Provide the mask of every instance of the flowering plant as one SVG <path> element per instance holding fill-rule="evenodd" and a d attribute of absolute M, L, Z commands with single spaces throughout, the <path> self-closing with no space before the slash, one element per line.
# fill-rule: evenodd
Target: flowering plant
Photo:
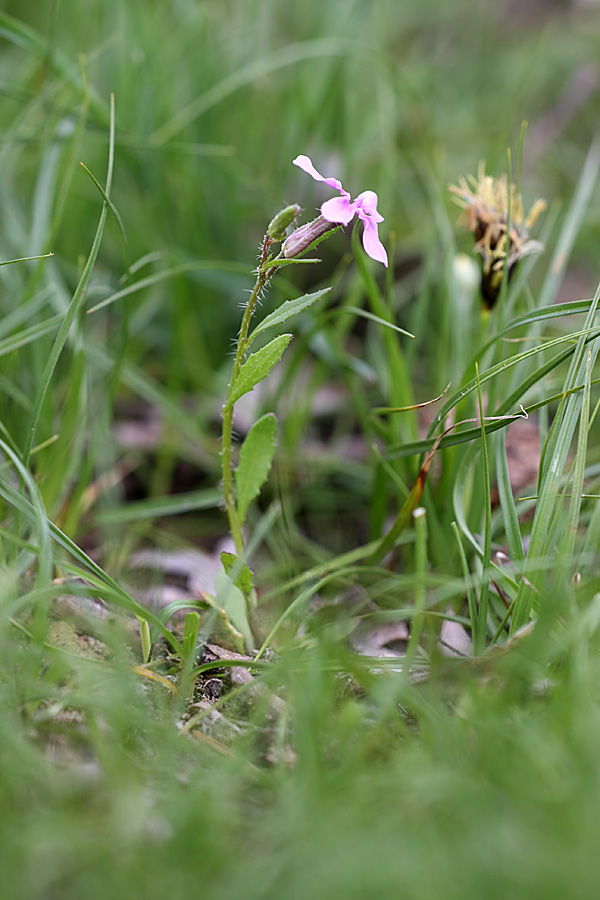
<path fill-rule="evenodd" d="M 364 224 L 363 245 L 368 256 L 388 266 L 387 254 L 378 236 L 378 224 L 384 219 L 377 211 L 378 196 L 372 191 L 364 191 L 353 201 L 336 178 L 325 178 L 319 174 L 308 157 L 300 155 L 293 162 L 314 178 L 337 190 L 340 196 L 322 203 L 320 216 L 307 224 L 293 228 L 301 209 L 297 204 L 292 204 L 279 211 L 269 224 L 262 242 L 256 282 L 247 301 L 237 339 L 231 377 L 222 413 L 222 483 L 224 503 L 236 553 L 222 556 L 223 564 L 214 605 L 225 618 L 239 649 L 253 644 L 252 613 L 256 600 L 251 574 L 245 559 L 244 521 L 249 507 L 258 494 L 268 475 L 275 452 L 277 424 L 275 415 L 270 412 L 260 417 L 249 430 L 237 454 L 234 450 L 233 425 L 234 409 L 237 401 L 262 381 L 281 358 L 292 337 L 291 333 L 279 334 L 254 353 L 247 352 L 255 339 L 307 309 L 328 292 L 328 288 L 283 303 L 251 330 L 251 320 L 260 297 L 273 275 L 283 266 L 298 263 L 316 263 L 320 260 L 299 258 L 340 226 L 348 224 L 356 214 Z M 277 244 L 281 245 L 278 253 L 272 249 Z"/>

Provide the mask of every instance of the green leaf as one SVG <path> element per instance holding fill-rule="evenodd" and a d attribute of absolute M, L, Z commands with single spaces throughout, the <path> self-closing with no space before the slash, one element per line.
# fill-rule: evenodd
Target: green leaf
<path fill-rule="evenodd" d="M 152 647 L 149 622 L 141 617 L 137 617 L 140 628 L 140 632 L 142 647 L 142 661 L 144 665 L 149 661 Z"/>
<path fill-rule="evenodd" d="M 234 263 L 227 260 L 200 260 L 170 267 L 154 273 L 135 282 L 117 291 L 88 309 L 87 314 L 91 314 L 121 299 L 178 276 L 205 271 L 210 272 L 220 272 L 247 275 L 247 264 Z M 137 270 L 129 268 L 130 275 Z"/>
<path fill-rule="evenodd" d="M 240 558 L 233 553 L 226 551 L 221 551 L 220 558 L 224 569 L 227 574 L 241 590 L 247 601 L 250 597 L 254 587 L 252 573 L 247 564 L 243 562 Z"/>
<path fill-rule="evenodd" d="M 496 459 L 497 482 L 500 505 L 503 513 L 504 525 L 510 557 L 513 562 L 521 562 L 524 557 L 522 540 L 517 512 L 510 480 L 506 446 L 506 431 L 502 431 L 499 436 Z"/>
<path fill-rule="evenodd" d="M 285 334 L 279 336 L 256 353 L 251 355 L 242 366 L 236 379 L 231 388 L 230 394 L 227 399 L 227 404 L 232 405 L 242 396 L 249 391 L 266 376 L 280 359 L 292 338 L 292 334 Z"/>
<path fill-rule="evenodd" d="M 286 301 L 273 312 L 264 319 L 253 331 L 247 340 L 249 345 L 257 335 L 271 327 L 281 324 L 309 307 L 332 289 L 329 287 L 311 294 L 306 294 L 299 298 Z"/>
<path fill-rule="evenodd" d="M 102 186 L 87 166 L 82 161 L 80 164 L 96 186 L 102 197 L 115 218 L 123 240 L 126 245 L 127 242 L 127 238 L 122 218 L 116 207 Z"/>
<path fill-rule="evenodd" d="M 161 609 L 158 617 L 164 627 L 174 613 L 182 611 L 197 611 L 204 614 L 204 620 L 201 624 L 204 637 L 234 648 L 236 652 L 243 653 L 245 649 L 244 639 L 241 633 L 235 628 L 224 609 L 220 606 L 216 598 L 204 591 L 201 600 L 193 600 L 187 598 L 171 602 Z M 181 648 L 181 659 L 189 663 L 190 657 L 185 655 L 183 646 Z"/>
<path fill-rule="evenodd" d="M 13 352 L 47 334 L 58 329 L 63 320 L 63 315 L 56 315 L 42 322 L 36 323 L 0 341 L 0 357 Z"/>
<path fill-rule="evenodd" d="M 242 592 L 224 570 L 217 575 L 217 607 L 224 612 L 234 629 L 242 635 L 247 648 L 253 648 L 253 638 L 248 619 L 246 601 Z"/>
<path fill-rule="evenodd" d="M 185 616 L 184 635 L 182 645 L 184 661 L 192 660 L 195 652 L 200 624 L 200 616 L 198 612 L 194 611 L 188 611 Z"/>
<path fill-rule="evenodd" d="M 222 495 L 220 490 L 216 488 L 211 488 L 167 496 L 147 498 L 139 501 L 133 501 L 123 506 L 99 511 L 94 517 L 94 524 L 103 526 L 120 524 L 124 522 L 141 521 L 160 517 L 173 516 L 192 511 L 217 508 Z"/>
<path fill-rule="evenodd" d="M 236 493 L 239 517 L 242 523 L 249 505 L 258 494 L 268 475 L 271 467 L 276 445 L 276 437 L 277 421 L 274 413 L 268 413 L 257 420 L 247 435 L 241 448 L 239 462 L 235 474 Z"/>
<path fill-rule="evenodd" d="M 352 306 L 341 306 L 331 311 L 336 314 L 350 313 L 370 320 L 382 326 L 393 330 L 414 339 L 416 336 L 393 323 L 367 310 Z"/>
<path fill-rule="evenodd" d="M 481 583 L 479 596 L 477 629 L 473 636 L 473 649 L 474 655 L 480 655 L 486 649 L 486 639 L 488 615 L 492 527 L 491 508 L 491 491 L 489 459 L 487 445 L 484 410 L 478 366 L 476 366 L 476 372 L 481 435 L 483 474 L 484 520 L 484 551 L 482 561 Z"/>
<path fill-rule="evenodd" d="M 0 261 L 0 266 L 9 265 L 15 263 L 21 262 L 38 260 L 54 256 L 52 252 L 41 255 L 26 257 L 7 260 Z"/>

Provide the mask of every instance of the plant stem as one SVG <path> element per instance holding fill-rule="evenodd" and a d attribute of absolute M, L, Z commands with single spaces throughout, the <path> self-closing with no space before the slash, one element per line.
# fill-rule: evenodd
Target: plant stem
<path fill-rule="evenodd" d="M 235 382 L 243 365 L 248 343 L 248 335 L 250 322 L 260 295 L 267 282 L 276 270 L 276 266 L 263 271 L 263 267 L 267 261 L 269 249 L 273 241 L 265 234 L 262 247 L 257 279 L 245 309 L 238 337 L 235 357 L 226 400 L 222 412 L 222 450 L 221 454 L 222 470 L 222 482 L 224 501 L 231 533 L 238 556 L 243 553 L 244 545 L 242 526 L 237 509 L 234 490 L 232 456 L 232 439 L 234 403 L 231 399 Z"/>

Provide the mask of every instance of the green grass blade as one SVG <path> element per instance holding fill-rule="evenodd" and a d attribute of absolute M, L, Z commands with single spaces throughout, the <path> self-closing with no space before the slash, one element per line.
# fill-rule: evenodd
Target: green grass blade
<path fill-rule="evenodd" d="M 130 522 L 143 521 L 178 515 L 194 511 L 219 508 L 221 501 L 221 492 L 218 488 L 214 488 L 162 497 L 155 497 L 142 500 L 129 502 L 125 505 L 112 509 L 99 511 L 94 516 L 94 525 L 99 526 L 112 526 Z"/>
<path fill-rule="evenodd" d="M 39 260 L 51 257 L 54 255 L 52 252 L 40 255 L 24 257 L 8 260 L 4 260 L 0 261 L 0 266 L 10 265 L 15 263 L 32 261 Z"/>
<path fill-rule="evenodd" d="M 483 469 L 482 475 L 483 481 L 484 533 L 481 583 L 479 597 L 477 629 L 473 637 L 473 647 L 474 655 L 478 655 L 485 650 L 489 601 L 489 575 L 491 560 L 491 479 L 486 434 L 483 401 L 480 382 L 478 385 L 478 392 L 481 438 L 481 445 Z"/>
<path fill-rule="evenodd" d="M 155 626 L 171 645 L 177 654 L 181 655 L 180 644 L 174 636 L 151 611 L 142 606 L 124 590 L 114 580 L 55 525 L 47 520 L 47 527 L 50 538 L 73 558 L 83 567 L 76 573 L 104 591 L 104 597 L 114 604 L 147 620 L 150 624 Z M 27 519 L 35 524 L 38 522 L 39 512 L 34 505 L 27 500 L 7 483 L 0 481 L 0 495 L 20 512 Z"/>
<path fill-rule="evenodd" d="M 158 148 L 177 135 L 205 113 L 239 90 L 257 80 L 282 69 L 315 59 L 343 53 L 346 48 L 346 43 L 336 39 L 322 38 L 285 46 L 269 55 L 262 57 L 235 71 L 196 98 L 189 104 L 178 112 L 164 125 L 151 136 L 151 145 Z"/>
<path fill-rule="evenodd" d="M 0 357 L 13 352 L 23 347 L 56 330 L 64 319 L 63 315 L 56 315 L 44 321 L 31 326 L 13 334 L 6 338 L 0 340 Z"/>
<path fill-rule="evenodd" d="M 81 166 L 88 175 L 98 190 L 102 197 L 104 202 L 108 207 L 113 215 L 116 221 L 124 243 L 127 244 L 127 236 L 122 218 L 118 210 L 100 183 L 86 165 L 82 162 L 79 162 Z"/>
<path fill-rule="evenodd" d="M 587 452 L 590 411 L 592 359 L 592 350 L 588 348 L 584 381 L 585 386 L 582 399 L 577 449 L 573 463 L 573 476 L 571 486 L 571 494 L 565 534 L 560 549 L 561 554 L 568 565 L 571 561 L 575 546 L 575 541 L 579 524 L 582 496 L 584 489 L 584 482 Z"/>
<path fill-rule="evenodd" d="M 4 453 L 11 461 L 27 488 L 31 497 L 31 505 L 34 520 L 38 535 L 38 547 L 39 561 L 36 586 L 44 586 L 50 582 L 52 570 L 52 561 L 50 549 L 50 537 L 48 521 L 40 493 L 31 475 L 22 463 L 16 454 L 6 442 L 0 439 L 0 447 Z"/>
<path fill-rule="evenodd" d="M 505 531 L 510 557 L 513 562 L 522 561 L 524 557 L 523 547 L 517 512 L 509 476 L 506 448 L 506 432 L 501 432 L 498 437 L 496 457 L 496 468 L 499 498 L 503 516 Z"/>
<path fill-rule="evenodd" d="M 224 260 L 202 260 L 195 262 L 183 263 L 157 272 L 113 293 L 87 310 L 88 316 L 124 298 L 153 286 L 162 282 L 182 275 L 199 271 L 216 271 L 231 272 L 235 274 L 248 275 L 248 269 L 247 265 Z"/>
<path fill-rule="evenodd" d="M 478 611 L 471 576 L 466 555 L 461 537 L 460 531 L 456 522 L 452 522 L 451 525 L 456 541 L 458 551 L 466 590 L 471 630 L 472 636 L 477 632 L 478 624 L 477 625 Z"/>
<path fill-rule="evenodd" d="M 559 489 L 559 480 L 563 471 L 572 439 L 580 414 L 583 398 L 580 392 L 566 394 L 558 409 L 551 427 L 541 463 L 538 490 L 538 497 L 527 557 L 536 560 L 548 552 L 548 540 Z M 594 364 L 600 347 L 600 342 L 595 340 L 588 354 L 586 338 L 580 335 L 564 384 L 565 392 L 583 383 L 587 366 Z M 511 627 L 511 634 L 527 622 L 533 605 L 537 600 L 542 583 L 543 574 L 536 571 L 527 582 L 522 583 L 517 596 Z M 599 285 L 584 324 L 590 329 L 597 321 L 600 291 Z"/>
<path fill-rule="evenodd" d="M 38 387 L 29 423 L 23 450 L 23 463 L 28 464 L 43 404 L 55 369 L 85 295 L 97 257 L 106 221 L 108 206 L 104 201 L 92 247 L 80 279 L 53 346 L 43 374 Z M 114 97 L 111 96 L 111 104 L 108 163 L 105 193 L 109 197 L 112 181 L 114 158 L 115 127 L 114 110 Z"/>

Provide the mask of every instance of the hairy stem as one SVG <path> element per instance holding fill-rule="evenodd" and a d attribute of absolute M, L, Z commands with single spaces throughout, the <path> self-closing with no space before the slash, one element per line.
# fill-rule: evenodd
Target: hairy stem
<path fill-rule="evenodd" d="M 270 277 L 274 274 L 276 266 L 263 271 L 263 267 L 267 261 L 269 248 L 272 242 L 268 235 L 264 237 L 257 279 L 245 309 L 241 324 L 227 397 L 222 412 L 222 451 L 221 455 L 222 471 L 222 483 L 224 499 L 230 530 L 238 556 L 243 553 L 244 545 L 242 526 L 238 513 L 234 490 L 232 453 L 234 404 L 231 399 L 234 385 L 243 364 L 248 344 L 248 335 L 250 322 L 260 295 Z"/>

